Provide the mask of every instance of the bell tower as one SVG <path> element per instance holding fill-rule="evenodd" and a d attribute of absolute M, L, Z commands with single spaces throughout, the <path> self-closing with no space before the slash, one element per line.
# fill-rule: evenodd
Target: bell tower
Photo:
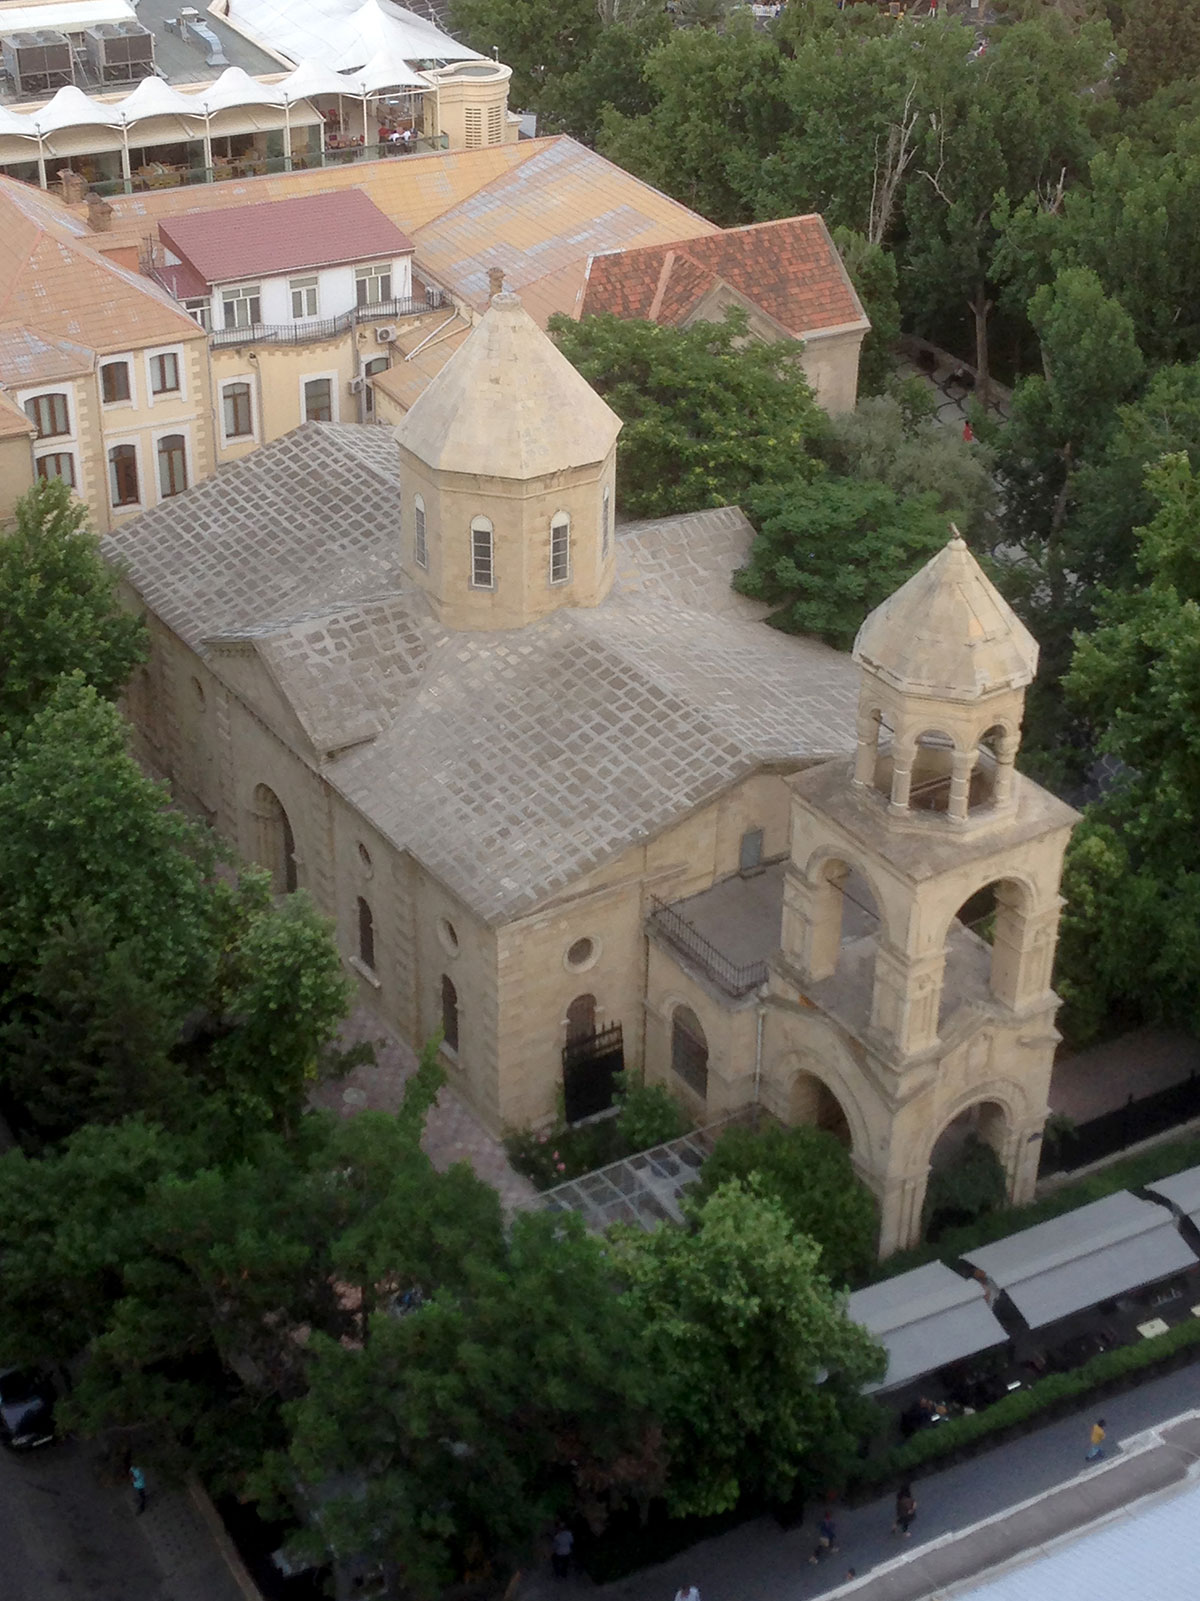
<path fill-rule="evenodd" d="M 806 1035 L 800 1063 L 846 1105 L 857 1167 L 881 1199 L 884 1254 L 917 1238 L 930 1163 L 971 1131 L 990 1141 L 1004 1166 L 1013 1200 L 1033 1193 L 1056 1035 L 1051 978 L 1059 915 L 1062 858 L 1077 814 L 1015 770 L 1025 691 L 1036 671 L 1038 647 L 955 532 L 946 547 L 862 624 L 852 652 L 862 671 L 855 756 L 804 771 L 792 779 L 791 854 L 785 883 L 781 949 L 770 981 L 771 1031 L 783 1042 Z M 788 1118 L 800 1104 L 780 1082 L 778 1111 Z"/>
<path fill-rule="evenodd" d="M 622 423 L 525 311 L 518 296 L 503 290 L 500 271 L 492 269 L 490 307 L 460 347 L 415 402 L 395 433 L 401 460 L 403 569 L 410 584 L 425 591 L 441 623 L 452 629 L 517 629 L 563 606 L 595 606 L 610 592 L 615 570 L 614 504 L 616 438 Z"/>

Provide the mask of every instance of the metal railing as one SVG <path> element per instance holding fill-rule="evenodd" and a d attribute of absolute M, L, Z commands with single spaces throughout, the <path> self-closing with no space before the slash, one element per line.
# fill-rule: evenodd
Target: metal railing
<path fill-rule="evenodd" d="M 101 197 L 121 196 L 161 188 L 170 188 L 226 181 L 231 179 L 347 165 L 360 161 L 388 158 L 402 159 L 403 155 L 444 151 L 448 148 L 448 136 L 444 133 L 435 137 L 416 137 L 409 146 L 391 144 L 353 145 L 344 148 L 297 152 L 289 159 L 282 156 L 252 155 L 215 163 L 212 167 L 198 166 L 165 167 L 162 172 L 150 176 L 134 174 L 129 181 L 122 178 L 91 181 L 90 188 Z"/>
<path fill-rule="evenodd" d="M 211 330 L 209 334 L 210 347 L 217 348 L 249 344 L 299 345 L 336 338 L 357 325 L 366 322 L 379 322 L 419 315 L 441 308 L 445 298 L 441 290 L 427 285 L 424 296 L 390 300 L 364 306 L 357 306 L 335 317 L 280 325 L 255 324 Z"/>
<path fill-rule="evenodd" d="M 653 896 L 647 923 L 697 965 L 731 997 L 738 998 L 757 988 L 767 980 L 769 966 L 765 960 L 739 965 L 729 959 L 672 906 Z"/>

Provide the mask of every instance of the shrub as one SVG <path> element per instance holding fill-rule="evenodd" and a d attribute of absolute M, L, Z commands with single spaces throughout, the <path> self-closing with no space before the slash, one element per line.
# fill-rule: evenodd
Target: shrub
<path fill-rule="evenodd" d="M 1006 1182 L 1004 1170 L 993 1148 L 972 1134 L 965 1141 L 961 1150 L 954 1159 L 931 1173 L 928 1184 L 924 1210 L 927 1237 L 937 1239 L 950 1227 L 965 1225 L 1003 1205 L 1006 1197 Z"/>
<path fill-rule="evenodd" d="M 663 1084 L 646 1085 L 638 1075 L 624 1072 L 617 1076 L 616 1104 L 619 1108 L 616 1123 L 626 1154 L 633 1154 L 680 1137 L 690 1129 L 691 1122 L 683 1108 Z"/>

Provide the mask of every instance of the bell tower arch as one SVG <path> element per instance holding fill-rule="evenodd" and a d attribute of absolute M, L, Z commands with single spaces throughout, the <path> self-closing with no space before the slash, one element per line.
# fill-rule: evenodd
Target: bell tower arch
<path fill-rule="evenodd" d="M 781 950 L 771 974 L 768 1025 L 785 1042 L 795 1008 L 816 1008 L 846 1040 L 861 1066 L 863 1097 L 873 1129 L 871 1182 L 882 1202 L 882 1253 L 912 1243 L 918 1229 L 933 1145 L 952 1105 L 960 1112 L 986 1080 L 992 1101 L 1007 1086 L 1009 1103 L 1023 1110 L 1003 1144 L 1010 1196 L 1024 1201 L 1033 1191 L 1057 1031 L 1051 978 L 1059 915 L 1062 860 L 1077 813 L 1015 770 L 1025 691 L 1037 668 L 1037 644 L 987 578 L 956 531 L 946 547 L 862 624 L 853 651 L 862 673 L 854 757 L 809 768 L 791 780 L 791 854 L 785 884 Z M 864 897 L 854 886 L 868 886 L 876 917 L 854 916 Z"/>

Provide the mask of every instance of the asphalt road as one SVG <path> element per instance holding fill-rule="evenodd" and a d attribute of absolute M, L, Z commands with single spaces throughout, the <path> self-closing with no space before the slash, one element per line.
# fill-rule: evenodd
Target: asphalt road
<path fill-rule="evenodd" d="M 0 1448 L 0 1593 L 5 1601 L 169 1601 L 169 1594 L 149 1547 L 136 1527 L 131 1499 L 122 1491 L 99 1484 L 85 1450 L 72 1441 L 19 1456 Z"/>

